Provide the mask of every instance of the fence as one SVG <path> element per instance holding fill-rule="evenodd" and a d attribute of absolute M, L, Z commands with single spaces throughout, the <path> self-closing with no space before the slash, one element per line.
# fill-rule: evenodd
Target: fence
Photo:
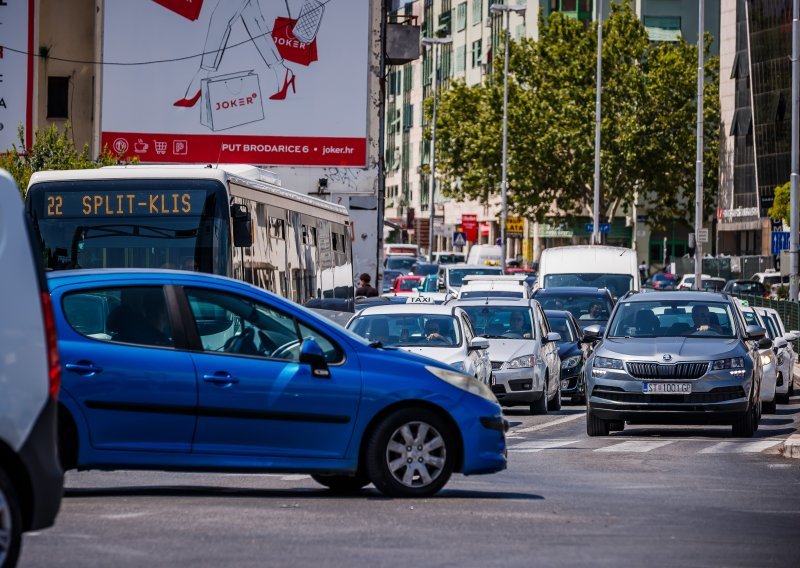
<path fill-rule="evenodd" d="M 784 324 L 786 331 L 796 330 L 800 330 L 800 303 L 783 300 L 775 300 L 759 296 L 740 294 L 735 294 L 736 297 L 747 301 L 751 307 L 763 307 L 775 309 L 780 316 Z M 797 352 L 800 347 L 800 340 L 794 342 L 795 351 Z"/>
<path fill-rule="evenodd" d="M 774 268 L 774 261 L 772 256 L 738 256 L 730 257 L 702 258 L 702 273 L 710 276 L 728 279 L 736 278 L 741 279 L 750 279 L 754 274 Z M 694 258 L 682 258 L 675 259 L 675 274 L 680 275 L 694 273 Z"/>

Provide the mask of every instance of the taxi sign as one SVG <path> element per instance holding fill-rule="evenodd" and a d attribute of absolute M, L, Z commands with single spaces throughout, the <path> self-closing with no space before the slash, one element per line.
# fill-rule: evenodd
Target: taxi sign
<path fill-rule="evenodd" d="M 412 296 L 408 298 L 406 303 L 430 304 L 434 303 L 432 297 L 422 296 Z"/>

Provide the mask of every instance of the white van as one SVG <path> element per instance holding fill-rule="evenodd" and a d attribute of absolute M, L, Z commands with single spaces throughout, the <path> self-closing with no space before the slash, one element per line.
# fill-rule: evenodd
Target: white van
<path fill-rule="evenodd" d="M 628 248 L 594 245 L 579 245 L 548 248 L 542 252 L 539 265 L 538 284 L 539 288 L 551 288 L 571 286 L 607 288 L 616 299 L 630 290 L 639 291 L 641 287 L 636 252 Z"/>
<path fill-rule="evenodd" d="M 467 264 L 472 265 L 481 265 L 500 266 L 502 258 L 502 248 L 498 245 L 475 245 L 470 249 L 467 261 Z"/>
<path fill-rule="evenodd" d="M 392 244 L 384 244 L 384 256 L 397 255 L 408 255 L 416 257 L 419 256 L 419 247 L 418 245 L 402 243 L 396 243 Z"/>
<path fill-rule="evenodd" d="M 0 432 L 0 567 L 9 568 L 15 565 L 20 552 L 22 533 L 51 526 L 59 509 L 63 488 L 63 476 L 57 455 L 57 396 L 60 383 L 60 369 L 53 311 L 41 263 L 41 255 L 35 252 L 20 193 L 11 177 L 0 169 L 0 271 L 4 275 L 0 280 Z"/>

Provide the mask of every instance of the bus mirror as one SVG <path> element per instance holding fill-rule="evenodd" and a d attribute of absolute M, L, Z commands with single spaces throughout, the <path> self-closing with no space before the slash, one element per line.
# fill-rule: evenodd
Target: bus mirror
<path fill-rule="evenodd" d="M 248 207 L 241 204 L 233 204 L 231 207 L 231 215 L 233 223 L 233 243 L 235 247 L 250 247 L 253 243 L 252 222 Z"/>

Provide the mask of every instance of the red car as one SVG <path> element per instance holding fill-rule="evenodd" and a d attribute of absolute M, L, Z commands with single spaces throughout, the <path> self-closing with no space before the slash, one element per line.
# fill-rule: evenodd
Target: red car
<path fill-rule="evenodd" d="M 424 278 L 423 276 L 409 275 L 404 276 L 398 276 L 395 280 L 392 288 L 389 292 L 398 293 L 410 293 L 415 290 L 422 284 Z"/>

